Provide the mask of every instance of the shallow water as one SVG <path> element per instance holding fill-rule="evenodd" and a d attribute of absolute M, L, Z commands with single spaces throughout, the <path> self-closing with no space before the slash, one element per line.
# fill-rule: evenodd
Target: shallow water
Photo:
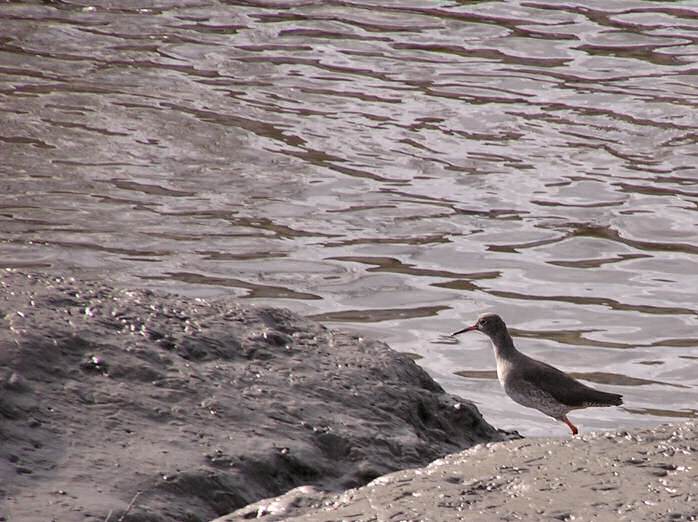
<path fill-rule="evenodd" d="M 601 2 L 180 2 L 149 3 L 8 2 L 0 6 L 0 266 L 65 271 L 197 296 L 236 295 L 249 301 L 287 307 L 411 352 L 447 390 L 475 400 L 492 423 L 530 435 L 565 434 L 566 428 L 510 401 L 498 387 L 489 343 L 479 333 L 454 339 L 445 336 L 484 311 L 497 311 L 508 321 L 521 349 L 627 398 L 623 408 L 589 410 L 571 415 L 585 430 L 652 424 L 698 416 L 698 170 L 698 9 L 689 3 Z"/>

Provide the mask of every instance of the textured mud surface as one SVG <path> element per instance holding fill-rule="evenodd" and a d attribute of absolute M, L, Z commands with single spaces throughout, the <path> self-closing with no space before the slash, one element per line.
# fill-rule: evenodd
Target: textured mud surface
<path fill-rule="evenodd" d="M 366 486 L 337 495 L 324 495 L 309 488 L 299 488 L 280 498 L 260 502 L 216 522 L 229 522 L 259 517 L 263 520 L 291 520 L 308 522 L 335 521 L 474 521 L 513 520 L 542 521 L 601 520 L 638 521 L 642 520 L 681 521 L 698 520 L 698 424 L 692 422 L 629 432 L 597 433 L 564 439 L 527 439 L 478 446 L 436 461 L 425 468 L 397 472 L 378 479 Z"/>
<path fill-rule="evenodd" d="M 142 291 L 116 290 L 105 284 L 7 271 L 0 274 L 0 500 L 0 520 L 25 521 L 206 521 L 266 497 L 278 495 L 303 484 L 336 491 L 361 485 L 389 471 L 424 465 L 434 459 L 484 441 L 500 440 L 504 436 L 485 422 L 472 404 L 447 394 L 413 361 L 383 345 L 336 332 L 284 310 L 241 306 L 233 300 L 210 302 Z"/>

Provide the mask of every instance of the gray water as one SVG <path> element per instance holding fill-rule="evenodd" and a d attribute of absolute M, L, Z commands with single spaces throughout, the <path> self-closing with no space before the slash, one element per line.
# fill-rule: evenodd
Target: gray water
<path fill-rule="evenodd" d="M 626 398 L 625 407 L 588 410 L 571 415 L 584 430 L 639 426 L 698 417 L 698 7 L 692 2 L 588 1 L 582 2 L 276 1 L 8 2 L 0 5 L 0 267 L 55 271 L 199 297 L 234 295 L 251 302 L 287 307 L 328 324 L 382 340 L 414 356 L 449 391 L 474 400 L 492 423 L 530 435 L 565 434 L 566 427 L 506 399 L 494 376 L 494 362 L 488 340 L 476 333 L 455 340 L 446 336 L 485 311 L 498 311 L 509 324 L 519 348 Z"/>

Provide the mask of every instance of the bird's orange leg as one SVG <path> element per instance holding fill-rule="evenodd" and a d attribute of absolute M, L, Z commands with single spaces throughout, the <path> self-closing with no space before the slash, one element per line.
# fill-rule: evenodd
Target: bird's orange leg
<path fill-rule="evenodd" d="M 576 426 L 565 416 L 564 415 L 561 419 L 571 430 L 573 436 L 578 434 L 578 430 Z"/>

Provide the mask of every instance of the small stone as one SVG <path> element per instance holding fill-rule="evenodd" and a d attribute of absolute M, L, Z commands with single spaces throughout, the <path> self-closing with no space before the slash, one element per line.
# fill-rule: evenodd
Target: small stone
<path fill-rule="evenodd" d="M 31 389 L 26 380 L 18 372 L 13 371 L 5 383 L 4 387 L 7 389 L 19 392 L 23 392 L 28 391 Z"/>
<path fill-rule="evenodd" d="M 90 371 L 94 371 L 99 372 L 105 374 L 108 370 L 108 364 L 102 357 L 95 355 L 91 355 L 79 365 L 83 370 Z"/>

